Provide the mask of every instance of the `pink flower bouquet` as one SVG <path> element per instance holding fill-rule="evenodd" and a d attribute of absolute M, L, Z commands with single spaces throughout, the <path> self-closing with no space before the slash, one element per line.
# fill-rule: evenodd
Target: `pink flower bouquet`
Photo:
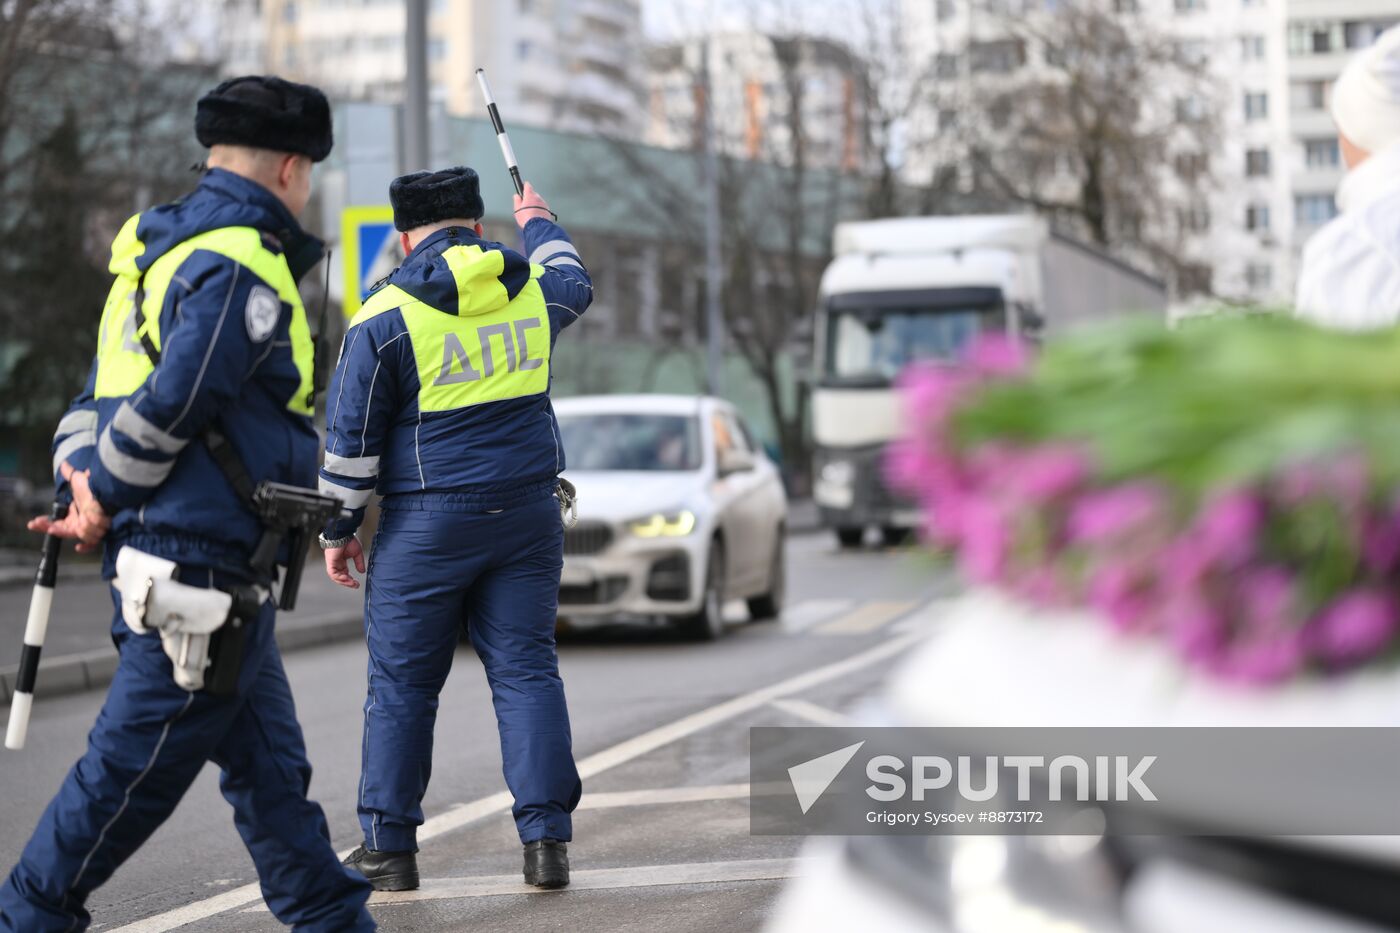
<path fill-rule="evenodd" d="M 926 518 L 925 540 L 952 551 L 969 581 L 999 587 L 1035 604 L 1088 607 L 1118 631 L 1162 640 L 1189 665 L 1224 678 L 1253 683 L 1276 682 L 1311 671 L 1332 672 L 1400 654 L 1400 335 L 1328 334 L 1288 320 L 1255 320 L 1194 324 L 1177 333 L 1137 326 L 1052 345 L 1036 357 L 1004 338 L 983 338 L 960 365 L 917 366 L 902 377 L 908 431 L 891 449 L 886 466 L 891 484 L 917 497 Z"/>

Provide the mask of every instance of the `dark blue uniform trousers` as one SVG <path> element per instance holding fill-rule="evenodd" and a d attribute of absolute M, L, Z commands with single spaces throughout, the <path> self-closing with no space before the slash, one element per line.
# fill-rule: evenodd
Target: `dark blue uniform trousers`
<path fill-rule="evenodd" d="M 543 498 L 494 513 L 470 510 L 469 500 L 459 495 L 427 493 L 386 498 L 369 568 L 365 625 L 369 656 L 359 809 L 367 847 L 380 851 L 416 850 L 416 828 L 424 822 L 421 804 L 431 774 L 433 734 L 439 699 L 463 626 L 486 670 L 498 723 L 505 780 L 515 800 L 513 813 L 522 843 L 544 838 L 571 839 L 571 813 L 581 797 L 581 783 L 572 756 L 570 727 L 554 641 L 563 535 L 556 499 Z"/>
<path fill-rule="evenodd" d="M 83 904 L 172 812 L 207 760 L 221 767 L 221 792 L 233 806 L 235 825 L 255 863 L 266 904 L 280 921 L 302 931 L 356 931 L 376 929 L 364 905 L 371 890 L 362 877 L 339 866 L 321 807 L 306 798 L 311 772 L 287 679 L 273 637 L 274 607 L 265 602 L 260 618 L 251 626 L 236 697 L 220 698 L 185 691 L 174 683 L 171 665 L 155 632 L 137 636 L 125 624 L 118 609 L 111 631 L 121 657 L 107 699 L 89 736 L 87 753 L 77 762 L 46 811 L 0 893 L 0 930 L 31 933 L 85 929 L 90 918 Z M 208 570 L 184 570 L 181 579 L 199 585 L 209 580 Z"/>

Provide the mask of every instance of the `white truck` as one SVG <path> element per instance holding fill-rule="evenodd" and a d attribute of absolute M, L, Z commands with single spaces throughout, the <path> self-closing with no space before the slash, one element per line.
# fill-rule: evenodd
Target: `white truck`
<path fill-rule="evenodd" d="M 834 530 L 842 547 L 858 546 L 870 526 L 878 529 L 887 544 L 903 540 L 921 521 L 914 504 L 885 488 L 881 461 L 884 447 L 901 432 L 900 413 L 892 382 L 909 363 L 933 359 L 953 363 L 978 332 L 1001 331 L 1036 341 L 1041 335 L 1127 313 L 1165 314 L 1167 298 L 1163 283 L 1094 249 L 1052 232 L 1046 220 L 1030 215 L 984 215 L 894 219 L 840 224 L 835 231 L 834 258 L 822 277 L 815 343 L 812 407 L 814 496 L 823 525 Z"/>

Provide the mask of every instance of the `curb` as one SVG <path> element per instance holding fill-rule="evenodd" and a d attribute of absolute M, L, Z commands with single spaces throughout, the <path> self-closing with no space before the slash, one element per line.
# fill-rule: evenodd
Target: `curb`
<path fill-rule="evenodd" d="M 117 667 L 118 656 L 115 648 L 107 647 L 102 649 L 65 655 L 41 661 L 38 672 L 36 698 L 41 700 L 105 687 L 111 682 Z M 284 653 L 358 637 L 363 633 L 362 613 L 328 616 L 278 630 L 274 635 L 279 648 Z M 13 692 L 18 666 L 0 667 L 0 703 L 8 705 Z"/>
<path fill-rule="evenodd" d="M 30 589 L 34 584 L 37 561 L 36 557 L 35 566 L 23 567 L 7 567 L 0 569 L 0 590 L 15 588 Z M 65 564 L 60 562 L 58 577 L 59 581 L 90 581 L 101 580 L 101 563 L 91 563 Z"/>

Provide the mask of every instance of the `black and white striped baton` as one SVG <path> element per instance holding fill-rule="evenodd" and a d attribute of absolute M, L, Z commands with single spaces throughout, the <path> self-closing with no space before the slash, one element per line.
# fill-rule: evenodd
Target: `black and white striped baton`
<path fill-rule="evenodd" d="M 487 110 L 517 194 L 523 196 L 523 183 L 513 150 L 501 119 L 498 108 L 489 89 L 483 68 L 477 68 L 476 75 L 487 106 Z"/>
<path fill-rule="evenodd" d="M 23 644 L 14 692 L 11 702 L 4 747 L 16 750 L 23 748 L 26 740 L 40 655 L 49 621 L 62 539 L 47 533 L 43 542 L 40 562 L 23 637 Z M 51 521 L 57 522 L 66 516 L 68 509 L 66 504 L 54 502 L 50 516 Z"/>

